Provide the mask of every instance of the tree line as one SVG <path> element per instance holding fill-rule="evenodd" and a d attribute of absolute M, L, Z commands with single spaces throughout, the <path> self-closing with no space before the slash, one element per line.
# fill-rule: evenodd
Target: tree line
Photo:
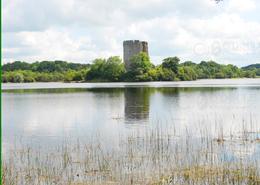
<path fill-rule="evenodd" d="M 212 79 L 235 78 L 254 78 L 260 75 L 260 64 L 256 64 L 241 68 L 231 64 L 225 65 L 217 63 L 213 61 L 203 61 L 198 64 L 191 61 L 188 61 L 181 63 L 179 57 L 169 57 L 164 59 L 160 65 L 154 65 L 150 60 L 146 53 L 140 53 L 140 54 L 133 56 L 131 60 L 131 64 L 128 70 L 126 70 L 123 61 L 117 56 L 113 56 L 106 59 L 99 58 L 94 60 L 92 64 L 87 64 L 71 63 L 63 61 L 46 61 L 30 63 L 18 61 L 12 63 L 4 64 L 2 67 L 2 82 L 12 82 L 16 83 L 29 82 L 56 82 L 60 81 L 69 82 L 82 82 L 86 81 L 93 82 L 116 82 L 123 81 L 130 82 L 153 81 L 184 81 L 200 79 Z"/>

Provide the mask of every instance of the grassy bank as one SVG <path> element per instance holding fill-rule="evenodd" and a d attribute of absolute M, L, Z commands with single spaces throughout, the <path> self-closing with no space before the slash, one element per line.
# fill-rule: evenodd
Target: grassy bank
<path fill-rule="evenodd" d="M 13 148 L 8 155 L 4 157 L 2 168 L 3 172 L 2 177 L 2 184 L 7 185 L 39 184 L 50 185 L 54 184 L 71 185 L 105 184 L 122 185 L 142 184 L 153 185 L 188 184 L 242 184 L 240 185 L 249 184 L 255 185 L 260 184 L 260 164 L 259 151 L 253 156 L 251 150 L 252 146 L 256 148 L 260 145 L 259 131 L 249 131 L 245 130 L 237 134 L 233 133 L 227 136 L 219 132 L 218 137 L 212 137 L 206 132 L 202 132 L 200 136 L 193 136 L 188 132 L 183 136 L 178 136 L 167 129 L 156 128 L 147 130 L 140 132 L 134 132 L 124 137 L 120 137 L 117 144 L 111 145 L 106 145 L 98 138 L 93 138 L 87 141 L 78 140 L 72 144 L 71 140 L 64 140 L 63 144 L 46 149 L 33 148 L 28 146 L 22 146 L 18 148 Z"/>

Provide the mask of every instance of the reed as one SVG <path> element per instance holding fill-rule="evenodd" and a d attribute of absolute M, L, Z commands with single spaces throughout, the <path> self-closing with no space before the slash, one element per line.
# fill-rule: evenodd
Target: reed
<path fill-rule="evenodd" d="M 156 185 L 189 184 L 198 185 L 221 184 L 226 185 L 233 184 L 242 185 L 249 184 L 256 185 L 260 184 L 260 164 L 259 151 L 253 151 L 257 154 L 253 155 L 251 150 L 247 147 L 259 147 L 259 130 L 254 131 L 243 128 L 241 132 L 227 135 L 223 134 L 223 129 L 219 129 L 216 138 L 209 135 L 207 129 L 202 128 L 199 136 L 194 136 L 187 129 L 186 133 L 181 136 L 171 129 L 158 126 L 155 128 L 146 128 L 138 131 L 136 130 L 125 135 L 120 135 L 117 144 L 110 146 L 104 145 L 101 138 L 92 138 L 87 141 L 83 141 L 79 139 L 72 143 L 70 139 L 66 139 L 59 145 L 46 149 L 27 146 L 23 145 L 17 148 L 10 150 L 2 163 L 2 185 L 64 185 L 99 185 L 103 184 L 116 185 Z"/>

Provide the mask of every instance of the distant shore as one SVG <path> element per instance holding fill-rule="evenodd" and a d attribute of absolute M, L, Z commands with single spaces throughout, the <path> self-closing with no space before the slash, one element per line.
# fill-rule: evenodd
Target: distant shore
<path fill-rule="evenodd" d="M 199 79 L 221 79 L 244 78 L 259 78 L 260 74 L 260 64 L 255 64 L 239 68 L 237 66 L 230 64 L 227 65 L 219 64 L 213 61 L 203 61 L 198 64 L 190 61 L 182 62 L 181 64 L 179 57 L 170 57 L 163 59 L 162 63 L 158 65 L 153 64 L 145 53 L 141 53 L 133 57 L 130 67 L 126 71 L 125 65 L 119 57 L 115 56 L 105 59 L 95 59 L 92 64 L 85 64 L 71 63 L 63 61 L 48 61 L 29 63 L 17 61 L 12 63 L 4 64 L 2 67 L 2 82 L 5 83 L 10 82 L 14 83 L 35 82 L 85 82 L 89 83 L 100 82 L 145 82 L 168 81 L 191 81 Z"/>
<path fill-rule="evenodd" d="M 99 80 L 81 81 L 42 81 L 24 82 L 2 82 L 2 84 L 27 84 L 44 83 L 62 83 L 66 84 L 77 83 L 81 84 L 88 83 L 93 83 L 91 84 L 100 83 L 156 83 L 160 82 L 164 83 L 179 82 L 177 83 L 186 82 L 194 82 L 206 80 L 236 80 L 245 79 L 243 80 L 250 79 L 259 79 L 260 77 L 260 76 L 256 76 L 253 78 L 242 77 L 238 78 L 220 78 L 222 79 L 217 78 L 201 79 L 192 80 L 182 81 L 178 80 L 174 81 L 138 81 L 140 82 L 132 81 L 114 81 L 116 82 L 103 80 L 97 81 Z"/>

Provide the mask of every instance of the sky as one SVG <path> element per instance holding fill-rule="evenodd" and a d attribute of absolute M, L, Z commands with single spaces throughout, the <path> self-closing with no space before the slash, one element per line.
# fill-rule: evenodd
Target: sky
<path fill-rule="evenodd" d="M 211 0 L 87 0 L 2 0 L 2 48 L 3 56 L 2 63 L 12 62 L 17 60 L 30 62 L 48 60 L 63 60 L 82 63 L 90 63 L 96 58 L 106 58 L 110 56 L 123 56 L 123 40 L 143 40 L 148 41 L 151 61 L 156 64 L 160 64 L 163 58 L 171 56 L 178 56 L 182 62 L 187 61 L 199 62 L 211 60 L 225 64 L 229 63 L 241 66 L 260 62 L 260 12 L 260 0 L 224 0 L 218 4 Z"/>

